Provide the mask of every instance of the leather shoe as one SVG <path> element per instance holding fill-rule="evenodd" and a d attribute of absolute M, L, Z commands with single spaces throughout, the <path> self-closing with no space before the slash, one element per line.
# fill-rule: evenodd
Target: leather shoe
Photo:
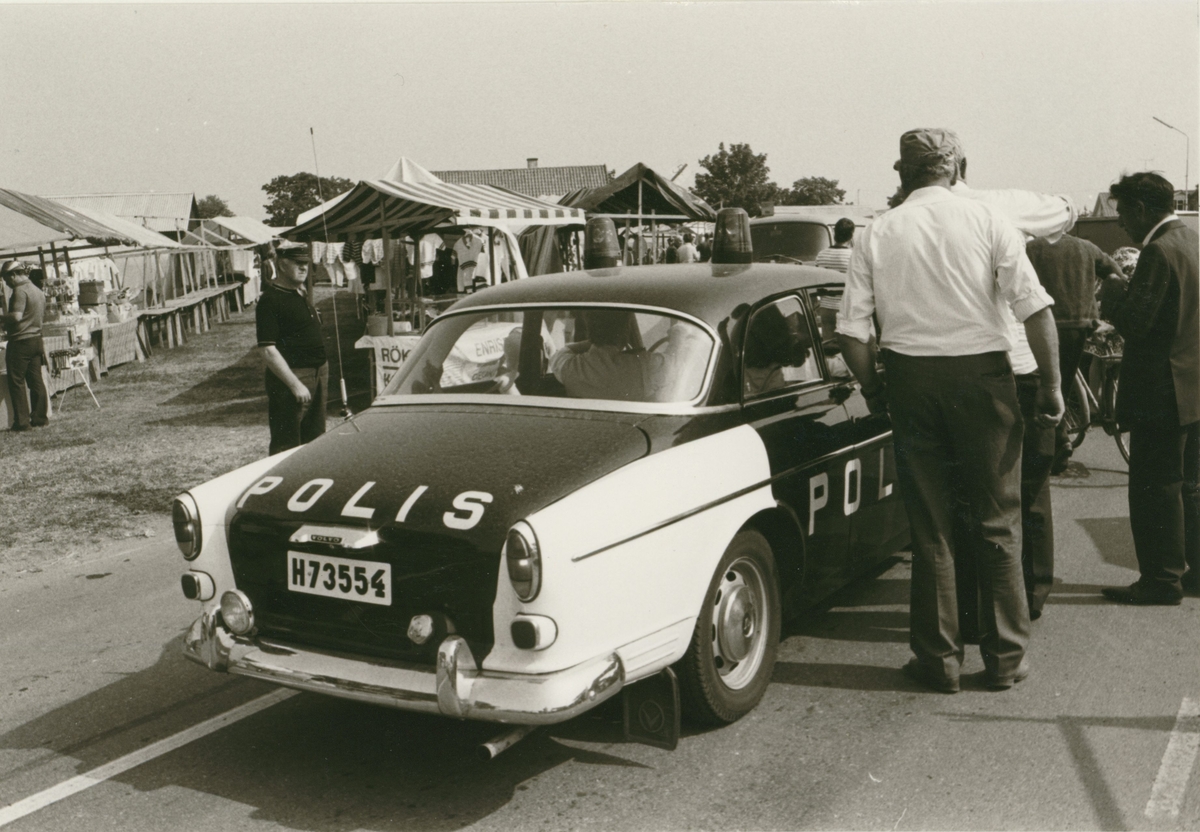
<path fill-rule="evenodd" d="M 1165 594 L 1160 591 L 1150 591 L 1140 582 L 1135 582 L 1127 587 L 1108 587 L 1102 588 L 1101 592 L 1104 597 L 1114 602 L 1133 605 L 1163 605 L 1172 606 L 1181 604 L 1181 595 Z"/>
<path fill-rule="evenodd" d="M 957 677 L 951 678 L 937 674 L 929 669 L 916 658 L 912 658 L 902 669 L 904 675 L 923 686 L 938 692 L 950 694 L 958 693 L 960 689 L 960 683 Z"/>
<path fill-rule="evenodd" d="M 1027 658 L 1023 656 L 1016 671 L 1010 676 L 1002 676 L 985 671 L 984 679 L 985 685 L 989 690 L 1000 691 L 1009 689 L 1015 684 L 1025 680 L 1032 672 Z"/>

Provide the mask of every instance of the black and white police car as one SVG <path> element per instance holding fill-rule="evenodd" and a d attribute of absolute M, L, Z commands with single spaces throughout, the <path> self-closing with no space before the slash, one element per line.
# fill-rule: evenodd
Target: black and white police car
<path fill-rule="evenodd" d="M 173 504 L 176 538 L 188 563 L 182 587 L 201 608 L 185 639 L 186 656 L 211 668 L 293 687 L 409 710 L 520 725 L 550 724 L 573 718 L 638 681 L 662 674 L 677 681 L 684 713 L 709 724 L 735 721 L 757 705 L 772 675 L 783 612 L 813 603 L 908 544 L 908 527 L 897 492 L 890 429 L 885 416 L 872 416 L 842 359 L 834 332 L 842 275 L 813 267 L 750 263 L 748 251 L 722 252 L 720 232 L 715 259 L 745 261 L 600 269 L 536 277 L 477 291 L 437 318 L 373 406 L 307 445 L 254 463 L 185 492 Z"/>

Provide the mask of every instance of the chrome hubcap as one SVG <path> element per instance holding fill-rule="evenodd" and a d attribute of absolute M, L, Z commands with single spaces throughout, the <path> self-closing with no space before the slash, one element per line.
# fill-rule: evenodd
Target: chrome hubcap
<path fill-rule="evenodd" d="M 766 614 L 765 581 L 757 565 L 749 559 L 740 559 L 733 562 L 721 577 L 711 611 L 712 617 L 713 661 L 722 682 L 731 689 L 739 689 L 748 685 L 760 669 L 765 651 Z"/>

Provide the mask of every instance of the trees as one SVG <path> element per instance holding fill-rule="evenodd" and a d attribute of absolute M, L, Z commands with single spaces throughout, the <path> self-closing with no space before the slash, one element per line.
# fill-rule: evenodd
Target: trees
<path fill-rule="evenodd" d="M 708 173 L 697 173 L 693 191 L 715 207 L 742 207 L 753 217 L 760 216 L 765 205 L 813 205 L 842 204 L 846 191 L 837 187 L 839 181 L 821 177 L 807 177 L 796 180 L 790 189 L 781 187 L 768 179 L 767 154 L 754 154 L 748 144 L 732 143 L 727 151 L 722 142 L 717 153 L 703 158 L 699 163 Z"/>
<path fill-rule="evenodd" d="M 742 207 L 751 217 L 760 216 L 762 203 L 772 203 L 779 187 L 768 180 L 769 169 L 766 163 L 766 154 L 754 154 L 748 143 L 733 143 L 727 151 L 722 141 L 717 153 L 705 157 L 698 162 L 708 173 L 696 173 L 694 192 L 715 207 Z"/>
<path fill-rule="evenodd" d="M 200 219 L 206 219 L 219 216 L 222 217 L 234 216 L 227 203 L 220 197 L 214 194 L 210 194 L 197 201 L 197 208 Z"/>
<path fill-rule="evenodd" d="M 779 204 L 790 205 L 822 205 L 841 204 L 845 196 L 845 191 L 837 187 L 839 181 L 821 177 L 805 177 L 795 181 L 790 190 L 781 190 Z"/>
<path fill-rule="evenodd" d="M 321 177 L 319 193 L 317 176 L 311 173 L 303 172 L 289 176 L 283 175 L 274 178 L 262 188 L 271 199 L 263 206 L 267 213 L 267 224 L 274 226 L 295 226 L 299 214 L 316 206 L 322 202 L 353 188 L 355 183 L 351 180 L 338 177 Z"/>

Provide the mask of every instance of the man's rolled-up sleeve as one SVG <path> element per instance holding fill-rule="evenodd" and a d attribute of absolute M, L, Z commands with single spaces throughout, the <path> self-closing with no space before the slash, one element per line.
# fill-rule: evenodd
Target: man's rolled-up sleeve
<path fill-rule="evenodd" d="M 1053 305 L 1054 301 L 1041 285 L 1027 253 L 1023 236 L 1017 228 L 1005 220 L 997 218 L 993 239 L 994 267 L 998 286 L 1002 297 L 1010 306 L 1014 315 L 1019 322 L 1023 322 L 1031 316 L 1042 309 Z"/>
<path fill-rule="evenodd" d="M 863 231 L 858 244 L 852 250 L 841 304 L 835 329 L 837 333 L 853 338 L 863 343 L 868 343 L 873 332 L 873 317 L 876 309 L 873 282 L 873 267 L 869 253 L 869 227 Z"/>

